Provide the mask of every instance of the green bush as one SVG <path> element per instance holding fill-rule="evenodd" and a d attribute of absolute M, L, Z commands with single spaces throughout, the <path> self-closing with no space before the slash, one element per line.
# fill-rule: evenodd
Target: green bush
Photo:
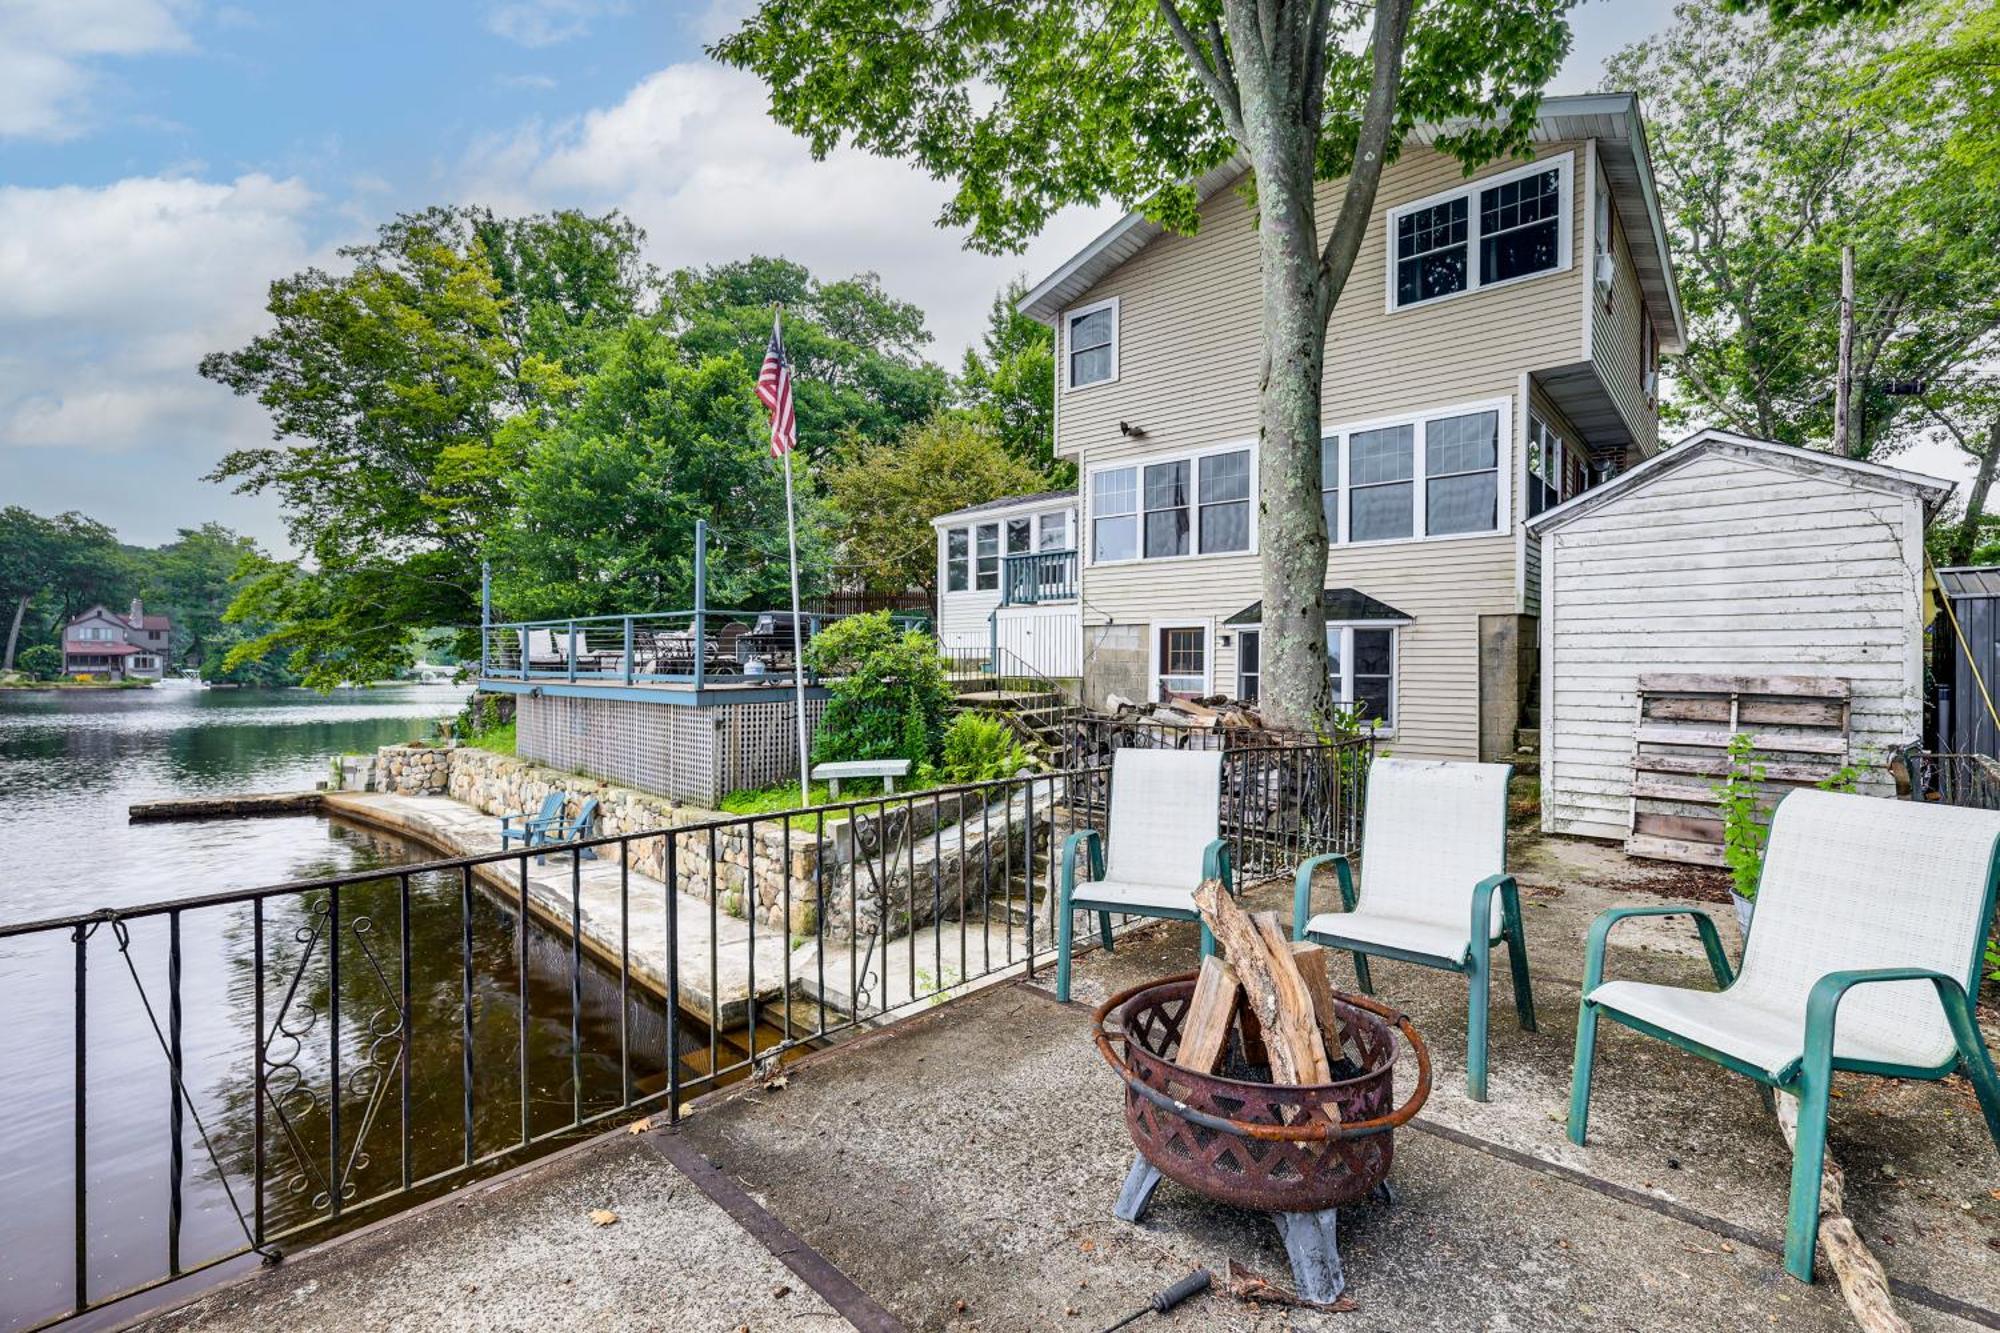
<path fill-rule="evenodd" d="M 38 680 L 52 680 L 61 675 L 64 661 L 62 651 L 52 644 L 36 644 L 21 651 L 17 657 L 17 665 L 20 670 Z"/>
<path fill-rule="evenodd" d="M 968 712 L 957 717 L 945 735 L 939 774 L 944 781 L 954 783 L 974 783 L 1010 777 L 1033 762 L 1011 730 L 999 720 Z"/>
<path fill-rule="evenodd" d="M 944 674 L 942 658 L 934 638 L 920 631 L 899 629 L 886 611 L 845 618 L 812 637 L 805 654 L 808 666 L 830 680 L 828 705 L 811 744 L 811 758 L 814 763 L 906 757 L 914 770 L 936 762 L 940 752 L 951 695 Z"/>

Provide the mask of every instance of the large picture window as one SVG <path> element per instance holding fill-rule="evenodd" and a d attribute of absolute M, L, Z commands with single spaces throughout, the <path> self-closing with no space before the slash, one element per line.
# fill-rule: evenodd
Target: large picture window
<path fill-rule="evenodd" d="M 1388 293 L 1392 308 L 1410 306 L 1567 267 L 1570 156 L 1566 155 L 1479 182 L 1451 193 L 1389 210 L 1389 233 L 1392 239 Z"/>
<path fill-rule="evenodd" d="M 1075 389 L 1117 379 L 1117 341 L 1118 309 L 1116 301 L 1106 301 L 1070 312 L 1065 319 L 1069 387 Z"/>

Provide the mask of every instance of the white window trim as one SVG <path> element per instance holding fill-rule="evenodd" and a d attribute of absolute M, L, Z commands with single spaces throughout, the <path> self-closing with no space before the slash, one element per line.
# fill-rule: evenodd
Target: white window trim
<path fill-rule="evenodd" d="M 1568 272 L 1573 262 L 1574 152 L 1565 151 L 1514 169 L 1478 178 L 1430 196 L 1390 207 L 1385 214 L 1385 264 L 1384 285 L 1386 313 L 1433 307 L 1445 301 Z M 1481 283 L 1478 264 L 1481 235 L 1478 196 L 1481 191 L 1553 169 L 1559 169 L 1557 230 L 1559 262 L 1552 268 L 1489 283 Z M 1468 198 L 1467 285 L 1458 291 L 1398 305 L 1396 299 L 1397 273 L 1396 227 L 1401 216 L 1461 197 Z"/>
<path fill-rule="evenodd" d="M 1065 310 L 1061 318 L 1062 343 L 1060 364 L 1058 370 L 1064 388 L 1072 393 L 1119 382 L 1120 374 L 1120 350 L 1121 334 L 1120 297 L 1114 297 Z M 1071 330 L 1075 320 L 1106 309 L 1111 312 L 1110 373 L 1106 378 L 1079 385 L 1072 382 L 1073 350 L 1071 343 Z"/>
<path fill-rule="evenodd" d="M 1187 629 L 1199 630 L 1203 636 L 1203 686 L 1199 695 L 1208 696 L 1214 693 L 1213 687 L 1217 638 L 1212 619 L 1173 619 L 1148 622 L 1149 685 L 1148 692 L 1151 703 L 1165 702 L 1161 688 L 1162 666 L 1160 659 L 1161 638 L 1164 631 Z"/>
<path fill-rule="evenodd" d="M 993 519 L 975 522 L 969 525 L 971 532 L 970 560 L 971 586 L 970 591 L 988 593 L 999 593 L 1004 575 L 1005 544 L 1005 519 Z M 980 569 L 979 534 L 984 528 L 992 528 L 995 534 L 994 551 L 994 584 L 989 587 L 982 587 L 979 582 L 981 575 Z"/>
<path fill-rule="evenodd" d="M 1200 559 L 1220 559 L 1255 556 L 1259 550 L 1258 451 L 1256 439 L 1245 439 L 1195 450 L 1152 456 L 1140 456 L 1091 468 L 1085 473 L 1079 515 L 1082 530 L 1077 535 L 1077 548 L 1086 567 L 1098 568 L 1131 565 L 1162 565 Z M 1206 552 L 1199 550 L 1199 501 L 1200 460 L 1211 456 L 1245 451 L 1249 454 L 1248 546 L 1241 550 Z M 1189 463 L 1189 494 L 1190 544 L 1195 548 L 1185 555 L 1148 557 L 1144 555 L 1144 468 L 1176 462 Z M 1126 559 L 1102 560 L 1095 559 L 1093 498 L 1098 475 L 1129 469 L 1137 470 L 1136 515 L 1138 521 L 1137 554 Z"/>
<path fill-rule="evenodd" d="M 1388 417 L 1324 426 L 1322 435 L 1338 435 L 1340 485 L 1336 515 L 1338 532 L 1329 532 L 1329 545 L 1373 548 L 1420 542 L 1435 543 L 1505 535 L 1512 530 L 1512 488 L 1507 479 L 1513 475 L 1513 446 L 1514 402 L 1510 396 L 1469 403 L 1446 405 Z M 1486 531 L 1430 535 L 1426 533 L 1426 422 L 1435 419 L 1465 415 L 1491 410 L 1497 417 L 1496 489 L 1497 493 L 1496 527 Z M 1352 434 L 1403 425 L 1413 427 L 1412 535 L 1356 541 L 1349 539 L 1351 482 L 1350 449 Z"/>
<path fill-rule="evenodd" d="M 1406 620 L 1377 620 L 1327 621 L 1327 628 L 1341 630 L 1343 634 L 1342 657 L 1342 679 L 1336 691 L 1336 702 L 1344 706 L 1352 701 L 1353 669 L 1352 630 L 1384 629 L 1390 631 L 1391 652 L 1390 678 L 1392 683 L 1390 718 L 1367 728 L 1368 733 L 1379 738 L 1395 736 L 1399 724 L 1402 702 L 1402 683 L 1400 675 L 1401 633 L 1412 623 Z M 1262 627 L 1260 623 L 1230 626 L 1237 636 L 1239 669 L 1241 657 L 1240 645 L 1243 634 L 1254 634 L 1259 636 L 1259 686 L 1268 672 L 1265 668 L 1261 642 Z M 1239 690 L 1242 671 L 1235 672 Z"/>

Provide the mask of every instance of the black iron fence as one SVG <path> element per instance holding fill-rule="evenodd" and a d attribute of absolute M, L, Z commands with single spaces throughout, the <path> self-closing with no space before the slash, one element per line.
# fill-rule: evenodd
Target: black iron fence
<path fill-rule="evenodd" d="M 1982 754 L 1940 753 L 1913 749 L 1901 751 L 1898 757 L 1907 768 L 1911 799 L 2000 811 L 2000 762 Z"/>
<path fill-rule="evenodd" d="M 39 1060 L 0 1069 L 12 1090 L 39 1083 L 40 1124 L 12 1150 L 32 1154 L 37 1196 L 9 1199 L 42 1220 L 43 1254 L 4 1259 L 0 1328 L 43 1328 L 223 1265 L 277 1254 L 643 1113 L 677 1119 L 689 1098 L 738 1078 L 761 1075 L 787 1056 L 1005 975 L 1030 974 L 1052 954 L 1061 839 L 1084 827 L 1107 831 L 1108 769 L 1053 773 L 338 876 L 0 927 L 0 964 L 70 997 L 69 1029 L 37 1034 Z M 1352 846 L 1367 749 L 1345 745 L 1232 751 L 1226 758 L 1225 828 L 1249 877 L 1276 872 L 1285 860 Z"/>

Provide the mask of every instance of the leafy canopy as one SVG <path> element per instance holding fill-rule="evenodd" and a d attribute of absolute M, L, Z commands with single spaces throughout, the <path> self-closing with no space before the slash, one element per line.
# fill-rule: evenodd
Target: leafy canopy
<path fill-rule="evenodd" d="M 1027 290 L 1026 284 L 1017 278 L 994 297 L 981 347 L 968 349 L 958 382 L 959 400 L 975 421 L 994 434 L 1008 453 L 1043 474 L 1051 488 L 1075 483 L 1075 464 L 1054 457 L 1054 333 L 1051 327 L 1019 312 L 1018 307 Z"/>
<path fill-rule="evenodd" d="M 938 644 L 929 634 L 897 626 L 887 611 L 845 618 L 816 634 L 805 648 L 808 667 L 831 680 L 827 708 L 812 740 L 812 762 L 897 758 L 910 759 L 913 773 L 937 761 L 951 697 Z"/>
<path fill-rule="evenodd" d="M 910 429 L 897 441 L 860 446 L 825 471 L 825 481 L 846 568 L 872 592 L 894 593 L 918 587 L 935 596 L 937 548 L 933 518 L 973 504 L 1050 489 L 1047 479 L 1006 449 L 997 436 L 971 416 L 946 413 Z"/>

